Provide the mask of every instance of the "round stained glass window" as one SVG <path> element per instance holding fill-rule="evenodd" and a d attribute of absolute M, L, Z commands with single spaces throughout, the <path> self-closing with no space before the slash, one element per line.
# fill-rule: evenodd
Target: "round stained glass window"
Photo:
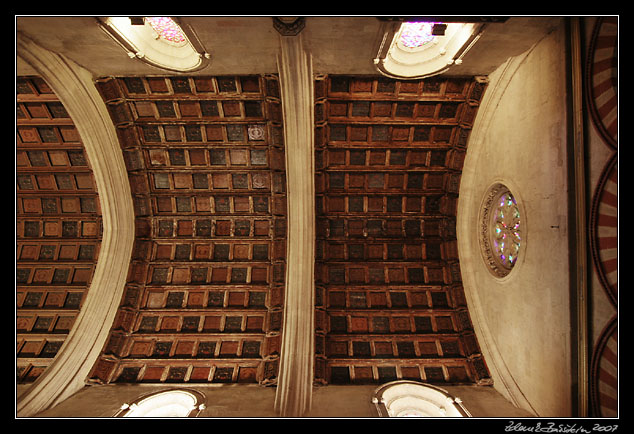
<path fill-rule="evenodd" d="M 501 184 L 496 184 L 488 191 L 482 211 L 481 222 L 481 241 L 483 255 L 492 272 L 498 277 L 503 277 L 509 274 L 517 262 L 522 244 L 522 218 L 519 206 L 516 199 L 508 188 Z"/>

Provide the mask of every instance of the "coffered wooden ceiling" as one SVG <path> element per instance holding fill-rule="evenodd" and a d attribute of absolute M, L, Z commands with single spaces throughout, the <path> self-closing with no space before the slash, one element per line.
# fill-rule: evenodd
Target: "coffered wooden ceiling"
<path fill-rule="evenodd" d="M 39 77 L 23 77 L 17 80 L 16 196 L 16 246 L 17 358 L 17 380 L 28 382 L 35 380 L 51 362 L 63 343 L 77 316 L 92 276 L 99 252 L 102 226 L 98 195 L 89 162 L 86 158 L 80 136 L 65 109 L 49 86 Z"/>
<path fill-rule="evenodd" d="M 397 81 L 371 77 L 332 76 L 316 81 L 316 163 L 317 237 L 316 300 L 317 310 L 316 379 L 326 383 L 369 383 L 408 379 L 430 382 L 487 382 L 488 373 L 479 352 L 465 303 L 456 248 L 455 217 L 459 181 L 470 128 L 486 84 L 471 78 L 428 79 L 424 81 Z"/>
<path fill-rule="evenodd" d="M 241 383 L 276 385 L 284 304 L 286 228 L 285 157 L 278 77 L 274 74 L 229 76 L 108 76 L 95 81 L 117 129 L 135 205 L 136 239 L 125 292 L 107 343 L 88 380 L 99 383 Z M 400 81 L 371 76 L 315 76 L 315 137 L 317 236 L 315 283 L 315 383 L 320 384 L 354 384 L 381 383 L 400 378 L 437 383 L 489 383 L 489 375 L 473 331 L 463 291 L 456 242 L 455 215 L 461 171 L 470 130 L 487 82 L 473 77 L 440 77 L 414 81 Z M 91 183 L 89 163 L 82 158 L 81 143 L 68 117 L 56 118 L 62 107 L 36 78 L 19 81 L 26 91 L 18 96 L 18 348 L 19 382 L 33 381 L 53 357 L 80 306 L 99 247 L 99 198 Z"/>
<path fill-rule="evenodd" d="M 286 224 L 284 157 L 277 78 L 270 76 L 243 76 L 239 77 L 130 77 L 99 80 L 98 85 L 118 129 L 135 201 L 137 235 L 128 285 L 108 343 L 93 373 L 96 380 L 106 382 L 164 381 L 266 382 L 275 376 L 280 333 L 284 277 Z"/>

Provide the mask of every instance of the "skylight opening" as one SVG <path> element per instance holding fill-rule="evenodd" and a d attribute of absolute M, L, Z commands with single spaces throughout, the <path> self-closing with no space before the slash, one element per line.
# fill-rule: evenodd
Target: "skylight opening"
<path fill-rule="evenodd" d="M 167 418 L 190 417 L 196 417 L 206 408 L 204 402 L 205 398 L 203 394 L 195 390 L 173 389 L 148 394 L 140 397 L 130 403 L 124 403 L 114 417 L 139 418 Z"/>
<path fill-rule="evenodd" d="M 147 24 L 156 32 L 158 37 L 162 38 L 166 41 L 178 44 L 185 42 L 187 39 L 181 27 L 170 17 L 144 17 Z"/>
<path fill-rule="evenodd" d="M 175 19 L 171 17 L 108 17 L 108 18 L 100 20 L 103 28 L 126 50 L 129 57 L 135 58 L 153 66 L 170 71 L 187 72 L 198 70 L 206 66 L 210 57 L 206 52 L 191 29 L 184 27 Z"/>
<path fill-rule="evenodd" d="M 407 48 L 419 48 L 435 40 L 437 38 L 433 33 L 433 28 L 435 23 L 429 22 L 406 22 L 401 27 L 399 38 L 400 43 Z"/>
<path fill-rule="evenodd" d="M 375 390 L 372 400 L 379 417 L 431 417 L 435 418 L 448 417 L 471 417 L 471 415 L 463 405 L 461 399 L 450 395 L 446 390 L 429 384 L 405 380 L 397 380 L 383 385 Z"/>
<path fill-rule="evenodd" d="M 384 75 L 392 78 L 403 79 L 418 79 L 440 74 L 455 66 L 462 64 L 463 57 L 478 39 L 482 28 L 480 24 L 468 23 L 446 23 L 427 21 L 413 22 L 387 23 L 381 30 L 383 34 L 374 61 L 375 66 Z"/>

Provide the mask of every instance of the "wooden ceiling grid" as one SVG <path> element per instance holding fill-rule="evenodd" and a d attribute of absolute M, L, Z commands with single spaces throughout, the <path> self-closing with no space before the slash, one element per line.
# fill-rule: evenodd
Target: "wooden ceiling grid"
<path fill-rule="evenodd" d="M 461 281 L 456 242 L 456 208 L 460 178 L 469 133 L 487 82 L 473 78 L 434 78 L 412 81 L 399 81 L 373 77 L 325 76 L 315 80 L 317 249 L 316 256 L 316 382 L 321 383 L 348 384 L 379 383 L 400 379 L 410 379 L 435 383 L 488 383 L 489 376 L 470 321 Z"/>
<path fill-rule="evenodd" d="M 98 80 L 97 84 L 119 133 L 136 209 L 136 239 L 128 284 L 108 342 L 90 377 L 96 382 L 162 382 L 275 383 L 277 371 L 285 266 L 286 211 L 282 125 L 277 77 L 266 76 L 195 77 L 117 77 Z"/>
<path fill-rule="evenodd" d="M 52 361 L 63 343 L 79 312 L 93 274 L 100 247 L 102 224 L 98 195 L 89 162 L 86 157 L 80 137 L 70 117 L 57 97 L 44 80 L 38 77 L 19 77 L 16 82 L 16 212 L 16 320 L 17 382 L 34 382 Z"/>
<path fill-rule="evenodd" d="M 96 82 L 117 129 L 134 201 L 136 238 L 124 296 L 107 343 L 89 379 L 97 383 L 276 383 L 282 324 L 286 236 L 285 161 L 278 77 L 274 75 L 243 76 L 107 77 Z M 318 76 L 315 81 L 316 208 L 317 214 L 315 383 L 352 384 L 379 383 L 402 378 L 437 383 L 488 383 L 490 379 L 470 321 L 460 277 L 455 228 L 459 182 L 470 130 L 487 82 L 474 78 L 434 78 L 409 82 L 374 77 Z M 86 283 L 52 272 L 61 260 L 75 260 L 72 270 L 95 265 L 101 231 L 97 198 L 79 138 L 61 104 L 35 78 L 18 82 L 18 114 L 18 331 L 22 381 L 31 381 L 37 376 L 29 363 L 38 360 L 40 374 L 53 355 L 40 312 L 45 311 L 57 345 L 73 323 L 54 309 L 76 315 Z"/>

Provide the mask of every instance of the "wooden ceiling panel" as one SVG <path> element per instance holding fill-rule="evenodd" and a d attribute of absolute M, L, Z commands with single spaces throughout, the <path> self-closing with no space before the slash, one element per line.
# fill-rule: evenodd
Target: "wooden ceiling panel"
<path fill-rule="evenodd" d="M 16 285 L 17 381 L 27 383 L 35 381 L 53 360 L 73 325 L 80 310 L 91 279 L 99 253 L 102 229 L 102 222 L 98 195 L 89 162 L 79 135 L 63 105 L 44 80 L 38 77 L 20 77 L 16 83 L 16 131 Z"/>
<path fill-rule="evenodd" d="M 461 282 L 456 240 L 455 222 L 459 182 L 470 129 L 486 84 L 473 78 L 435 78 L 413 81 L 400 81 L 374 77 L 325 76 L 316 78 L 315 92 L 317 244 L 316 259 L 316 381 L 320 383 L 347 384 L 379 383 L 399 379 L 410 379 L 435 383 L 482 383 L 490 380 L 477 343 L 467 309 Z"/>
<path fill-rule="evenodd" d="M 286 224 L 284 158 L 277 78 L 273 76 L 232 76 L 228 77 L 121 77 L 99 80 L 98 85 L 118 130 L 136 206 L 137 237 L 126 291 L 109 340 L 91 378 L 98 382 L 240 382 L 269 384 L 276 379 L 284 281 Z"/>

